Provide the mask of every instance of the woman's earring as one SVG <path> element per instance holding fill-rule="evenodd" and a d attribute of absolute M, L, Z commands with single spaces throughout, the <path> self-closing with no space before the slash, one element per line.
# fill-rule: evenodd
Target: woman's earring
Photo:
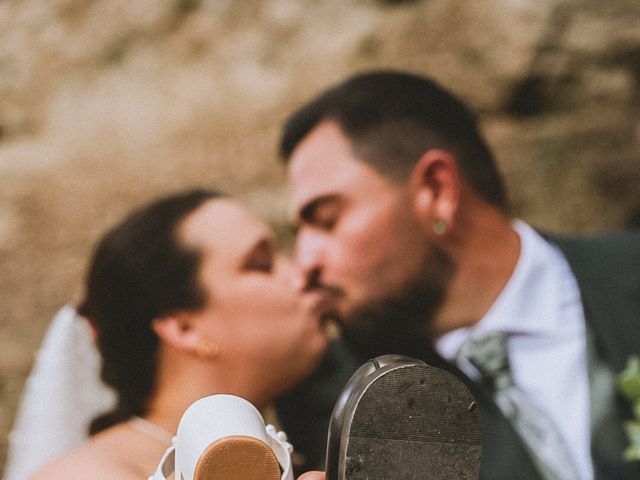
<path fill-rule="evenodd" d="M 195 350 L 196 356 L 202 359 L 212 359 L 216 357 L 219 353 L 219 346 L 214 343 L 204 343 L 198 345 Z"/>
<path fill-rule="evenodd" d="M 433 230 L 435 234 L 440 236 L 446 233 L 447 229 L 447 225 L 445 221 L 440 219 L 435 222 L 435 223 L 433 227 Z"/>

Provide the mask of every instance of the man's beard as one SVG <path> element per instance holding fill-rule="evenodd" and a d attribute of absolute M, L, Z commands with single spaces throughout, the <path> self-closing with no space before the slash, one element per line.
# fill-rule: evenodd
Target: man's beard
<path fill-rule="evenodd" d="M 426 253 L 420 268 L 416 269 L 416 273 L 396 290 L 355 309 L 342 323 L 342 336 L 349 348 L 356 354 L 364 358 L 372 358 L 386 354 L 401 354 L 413 357 L 422 358 L 431 354 L 434 337 L 432 330 L 434 316 L 442 303 L 455 268 L 453 261 L 443 250 L 432 247 L 430 252 Z"/>

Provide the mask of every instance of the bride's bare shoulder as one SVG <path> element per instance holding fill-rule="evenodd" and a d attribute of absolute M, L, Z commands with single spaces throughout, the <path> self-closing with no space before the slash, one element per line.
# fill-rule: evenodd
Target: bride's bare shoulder
<path fill-rule="evenodd" d="M 89 478 L 93 480 L 118 480 L 141 479 L 140 472 L 136 472 L 135 463 L 130 461 L 125 448 L 128 443 L 128 436 L 121 429 L 115 428 L 97 435 L 78 448 L 65 455 L 59 457 L 46 464 L 29 477 L 29 480 L 51 480 L 63 478 L 67 480 L 85 480 Z"/>

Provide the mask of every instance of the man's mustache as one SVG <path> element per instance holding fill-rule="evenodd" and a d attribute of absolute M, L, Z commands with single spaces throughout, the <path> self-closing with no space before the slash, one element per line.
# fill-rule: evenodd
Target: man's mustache
<path fill-rule="evenodd" d="M 343 289 L 337 286 L 333 285 L 325 284 L 321 279 L 320 271 L 316 269 L 310 272 L 307 276 L 303 291 L 307 292 L 316 291 L 321 291 L 326 294 L 334 298 L 338 298 L 344 295 Z"/>

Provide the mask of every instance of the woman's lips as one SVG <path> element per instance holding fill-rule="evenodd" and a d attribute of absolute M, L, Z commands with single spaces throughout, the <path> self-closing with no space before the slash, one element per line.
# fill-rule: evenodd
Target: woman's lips
<path fill-rule="evenodd" d="M 336 296 L 328 292 L 316 292 L 309 294 L 314 297 L 311 310 L 313 315 L 321 321 L 321 323 L 325 323 L 328 320 L 335 319 L 337 316 Z"/>

